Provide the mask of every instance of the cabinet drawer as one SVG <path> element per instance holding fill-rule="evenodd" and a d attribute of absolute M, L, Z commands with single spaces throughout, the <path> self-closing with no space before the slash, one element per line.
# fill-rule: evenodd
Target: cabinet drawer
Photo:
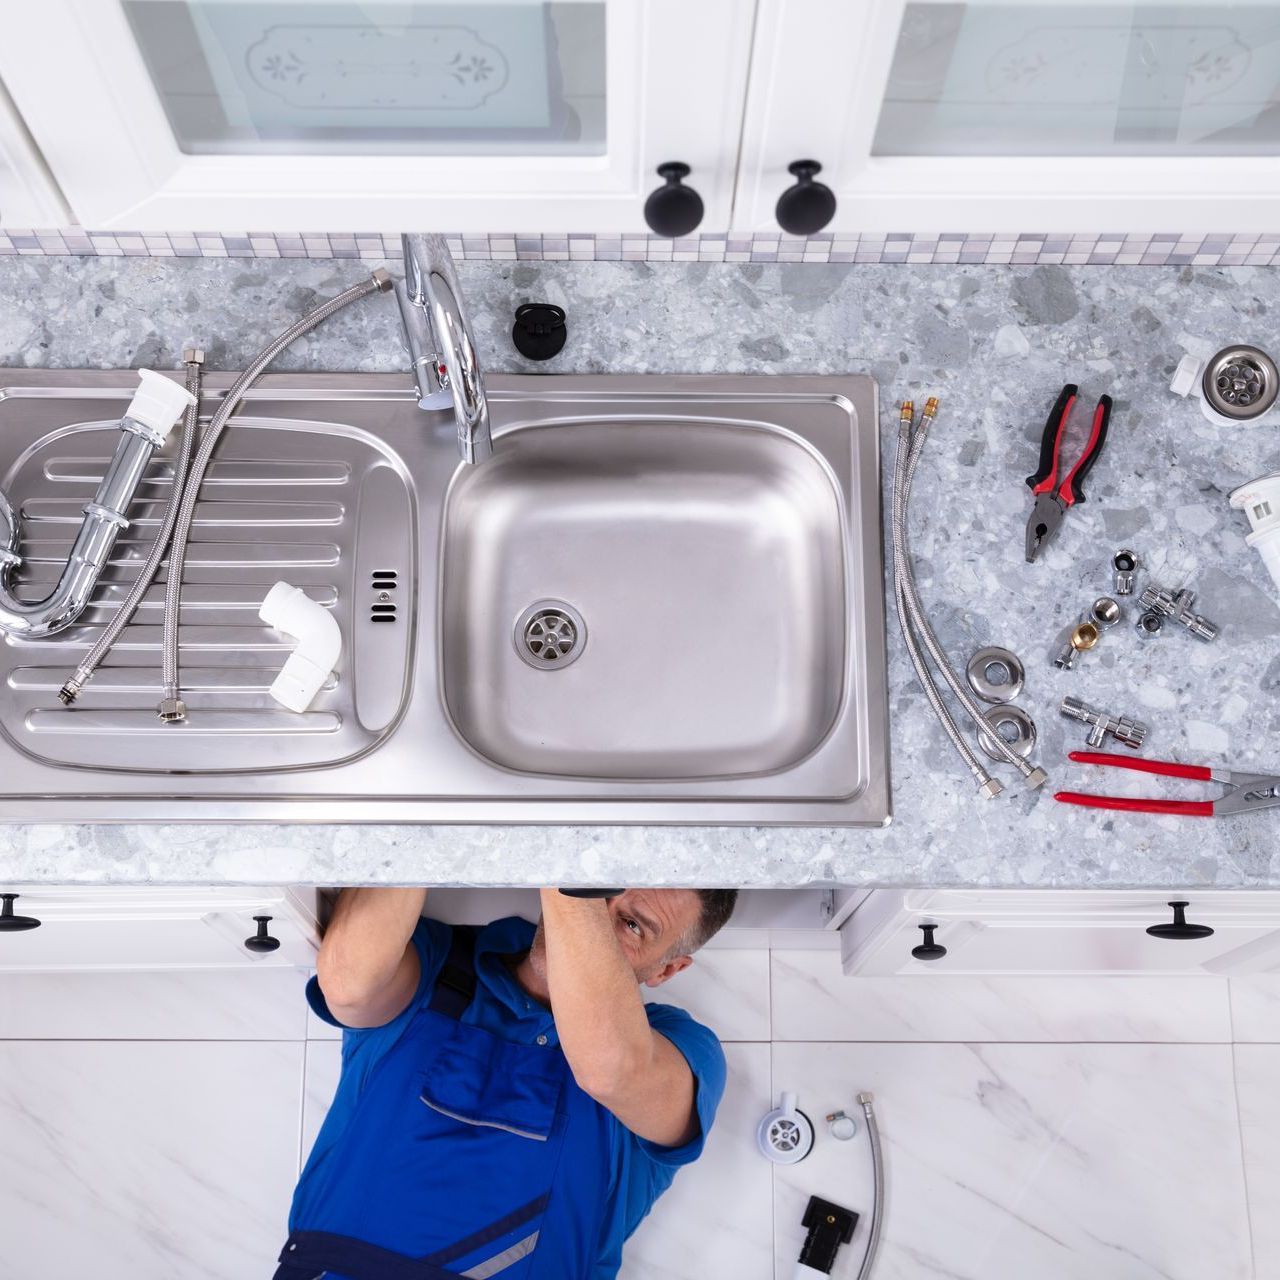
<path fill-rule="evenodd" d="M 0 886 L 0 891 L 20 894 L 13 906 L 14 915 L 38 918 L 40 927 L 19 931 L 0 930 L 0 971 L 154 970 L 223 968 L 262 965 L 269 967 L 312 967 L 318 944 L 315 889 L 296 888 L 60 888 Z M 281 943 L 274 951 L 262 952 L 246 949 L 244 941 L 258 933 L 254 916 L 268 916 L 267 934 Z"/>
<path fill-rule="evenodd" d="M 1050 891 L 873 891 L 840 927 L 844 972 L 851 974 L 1223 974 L 1280 971 L 1280 894 L 1201 890 L 1056 892 Z M 1161 939 L 1145 932 L 1148 926 L 1173 922 L 1172 901 L 1187 901 L 1186 920 L 1213 928 L 1211 937 Z M 912 949 L 925 941 L 921 924 L 935 924 L 934 943 L 946 948 L 946 955 L 929 961 L 913 958 Z"/>

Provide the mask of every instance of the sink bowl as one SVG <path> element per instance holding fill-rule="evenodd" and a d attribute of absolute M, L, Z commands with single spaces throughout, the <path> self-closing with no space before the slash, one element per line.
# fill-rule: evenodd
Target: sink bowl
<path fill-rule="evenodd" d="M 786 433 L 752 423 L 619 419 L 529 427 L 508 432 L 490 464 L 459 472 L 446 500 L 443 526 L 441 604 L 443 686 L 446 704 L 458 732 L 481 754 L 507 770 L 585 778 L 678 779 L 755 776 L 790 768 L 814 751 L 830 731 L 844 697 L 846 634 L 845 570 L 839 497 L 824 463 L 812 449 Z M 549 638 L 546 615 L 563 617 L 568 626 Z"/>
<path fill-rule="evenodd" d="M 269 375 L 249 395 L 212 464 L 194 522 L 180 632 L 188 720 L 171 726 L 157 719 L 162 584 L 153 589 L 110 658 L 70 709 L 57 702 L 57 689 L 127 590 L 169 496 L 171 446 L 153 462 L 92 603 L 75 625 L 50 638 L 0 643 L 0 819 L 782 823 L 883 824 L 889 817 L 883 598 L 875 383 L 866 377 L 495 377 L 488 380 L 496 455 L 476 468 L 457 463 L 451 414 L 423 414 L 401 375 Z M 115 422 L 137 380 L 129 372 L 0 370 L 0 481 L 23 509 L 22 592 L 45 594 L 114 444 Z M 256 617 L 263 595 L 281 577 L 333 610 L 345 640 L 338 671 L 303 716 L 280 709 L 266 693 L 291 643 Z M 207 410 L 233 379 L 217 374 L 205 381 Z"/>

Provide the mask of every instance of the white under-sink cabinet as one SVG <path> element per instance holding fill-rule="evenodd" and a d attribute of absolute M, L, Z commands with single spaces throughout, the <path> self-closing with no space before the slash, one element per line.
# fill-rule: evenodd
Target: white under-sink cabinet
<path fill-rule="evenodd" d="M 753 0 L 505 0 L 501 3 L 357 5 L 346 0 L 228 3 L 223 0 L 44 0 L 5 5 L 0 74 L 78 221 L 89 228 L 230 232 L 391 232 L 414 228 L 476 232 L 643 232 L 642 207 L 663 162 L 683 162 L 705 206 L 704 227 L 725 228 L 729 223 L 750 51 Z"/>
<path fill-rule="evenodd" d="M 262 967 L 313 968 L 319 944 L 317 890 L 303 887 L 34 886 L 0 885 L 0 892 L 19 894 L 11 909 L 14 915 L 39 919 L 39 927 L 18 931 L 0 928 L 0 972 L 166 970 Z M 281 945 L 266 953 L 245 948 L 245 940 L 258 934 L 254 916 L 270 916 L 265 931 Z"/>
<path fill-rule="evenodd" d="M 1225 975 L 1280 971 L 1280 892 L 1181 890 L 1158 891 L 884 890 L 858 894 L 851 912 L 833 917 L 839 930 L 844 971 L 851 975 L 1179 974 L 1198 973 Z M 1185 921 L 1213 928 L 1212 936 L 1190 939 L 1156 938 L 1145 933 L 1148 926 L 1174 922 L 1173 901 L 1186 901 Z M 925 924 L 937 925 L 932 940 L 947 953 L 930 961 L 913 958 L 911 950 L 925 942 Z M 837 892 L 838 905 L 855 896 L 846 891 Z"/>

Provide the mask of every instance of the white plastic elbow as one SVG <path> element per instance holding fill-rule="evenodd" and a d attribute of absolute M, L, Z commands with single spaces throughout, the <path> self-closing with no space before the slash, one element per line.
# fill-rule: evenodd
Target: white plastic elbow
<path fill-rule="evenodd" d="M 162 443 L 187 408 L 196 402 L 195 397 L 180 384 L 152 370 L 140 369 L 138 373 L 140 384 L 129 405 L 124 416 L 144 426 L 157 435 Z"/>
<path fill-rule="evenodd" d="M 260 618 L 270 626 L 295 638 L 298 643 L 269 691 L 273 698 L 288 709 L 300 713 L 305 711 L 337 665 L 342 646 L 341 632 L 331 611 L 313 601 L 300 589 L 282 581 L 276 583 L 267 594 L 259 611 Z"/>

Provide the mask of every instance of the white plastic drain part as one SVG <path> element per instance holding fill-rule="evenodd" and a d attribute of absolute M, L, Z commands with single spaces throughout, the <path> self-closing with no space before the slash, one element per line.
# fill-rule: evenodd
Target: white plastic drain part
<path fill-rule="evenodd" d="M 762 1118 L 757 1129 L 757 1145 L 762 1154 L 772 1162 L 784 1165 L 794 1164 L 804 1159 L 812 1149 L 814 1142 L 814 1128 L 808 1117 L 796 1107 L 796 1094 L 785 1091 L 781 1097 L 781 1105 Z"/>
<path fill-rule="evenodd" d="M 1230 506 L 1245 511 L 1253 531 L 1246 536 L 1246 543 L 1258 551 L 1276 586 L 1280 589 L 1280 471 L 1256 479 L 1238 488 L 1229 495 Z"/>
<path fill-rule="evenodd" d="M 313 601 L 300 589 L 282 581 L 276 583 L 267 594 L 259 611 L 260 618 L 269 625 L 297 639 L 297 645 L 269 690 L 271 696 L 287 709 L 300 713 L 306 711 L 336 665 L 341 652 L 342 640 L 340 629 L 330 610 Z"/>

